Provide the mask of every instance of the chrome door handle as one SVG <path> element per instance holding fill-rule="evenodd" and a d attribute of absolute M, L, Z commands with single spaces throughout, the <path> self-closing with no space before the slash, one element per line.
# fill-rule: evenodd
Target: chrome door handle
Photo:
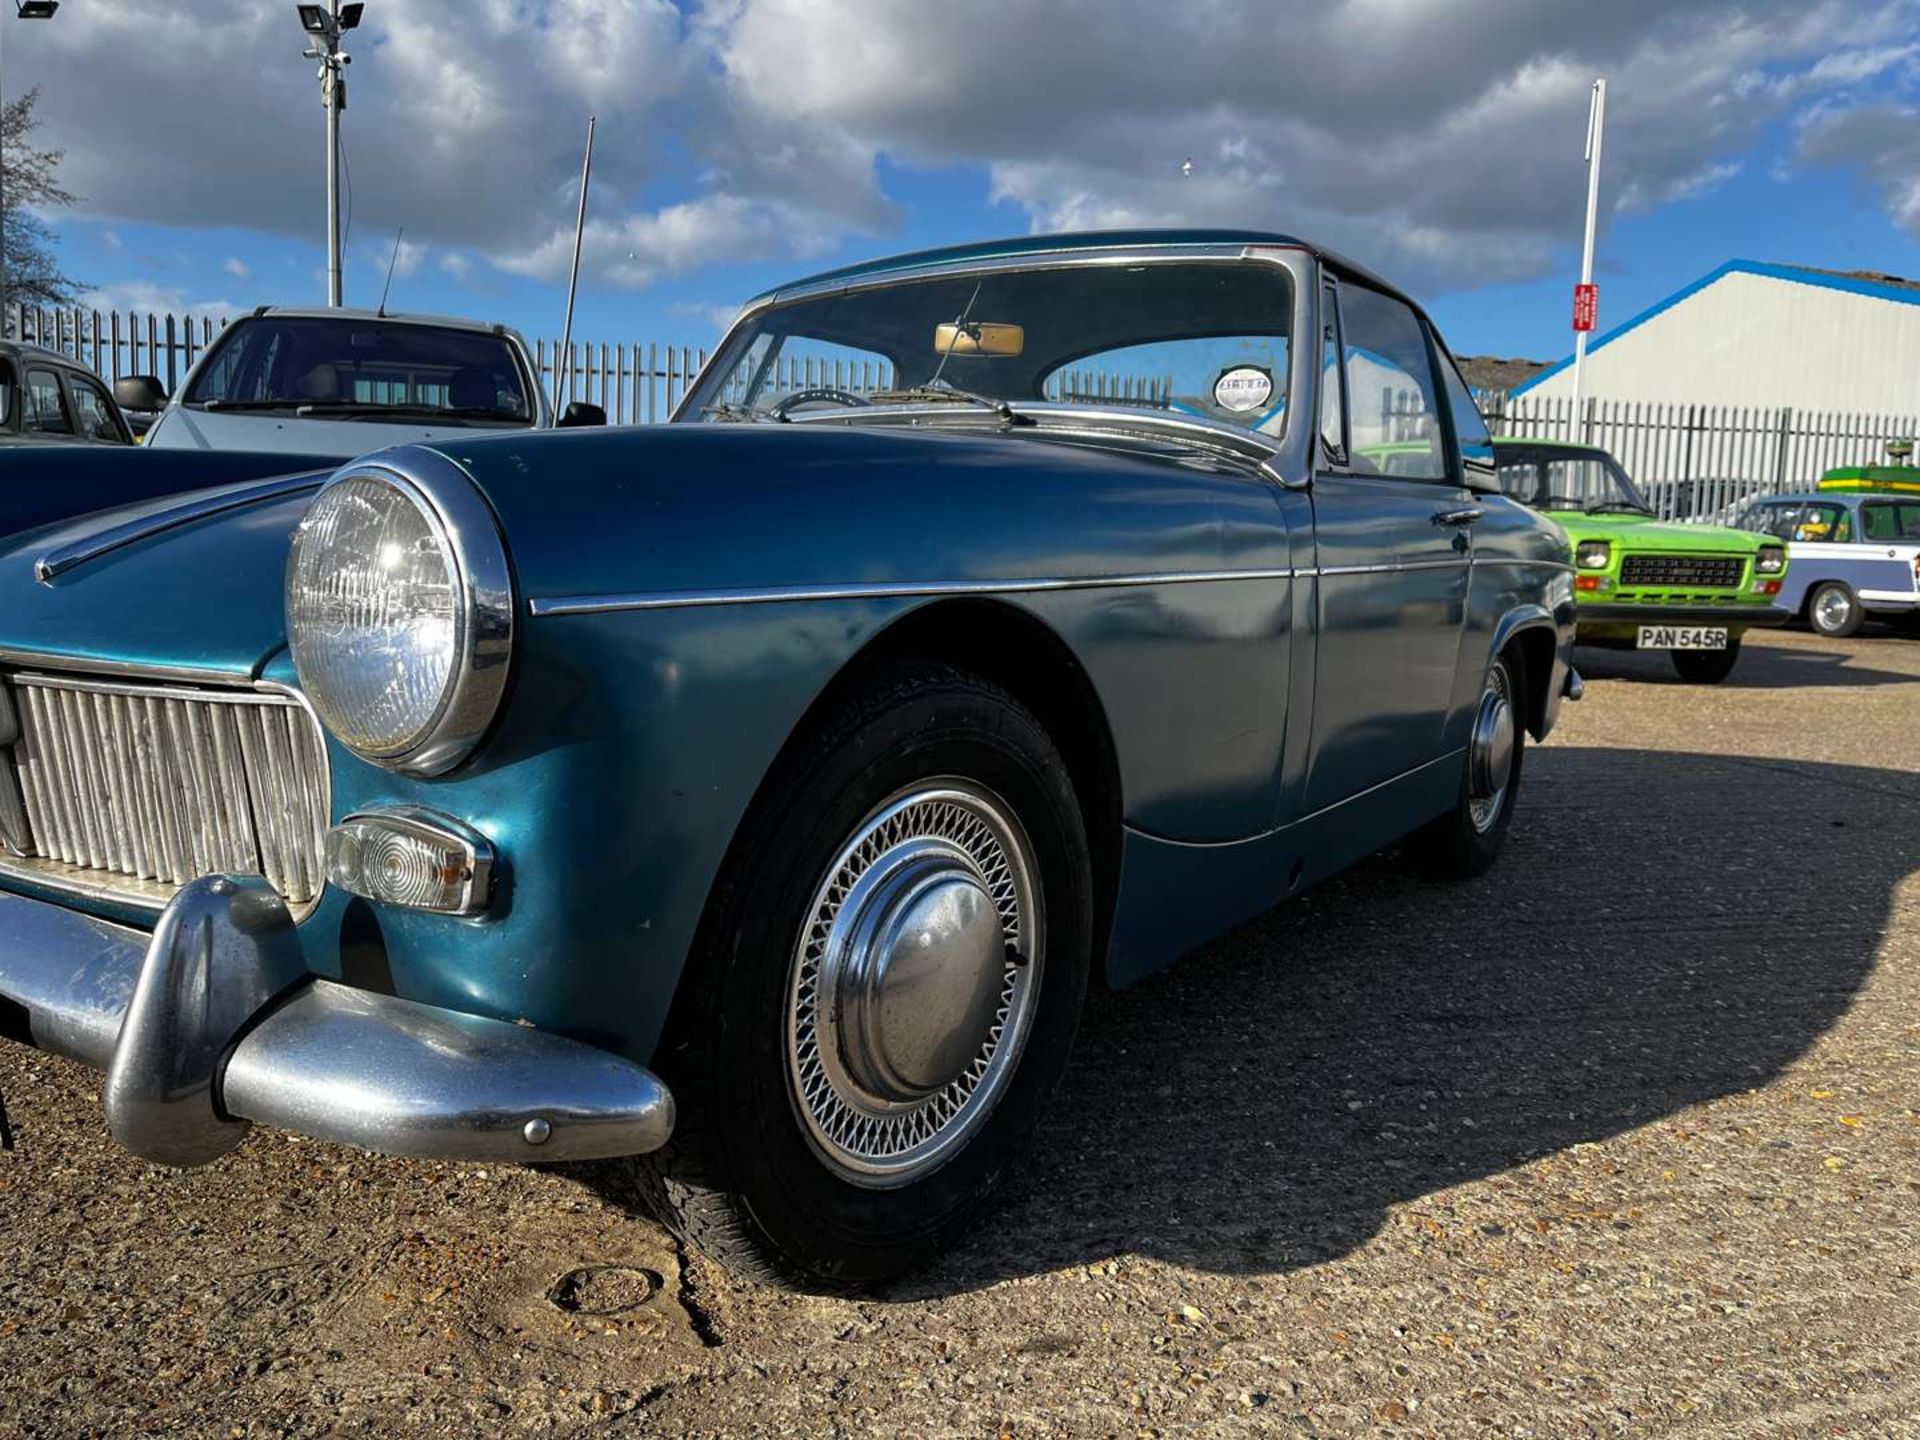
<path fill-rule="evenodd" d="M 1434 513 L 1431 521 L 1435 526 L 1451 528 L 1469 526 L 1483 518 L 1484 510 L 1476 506 Z"/>

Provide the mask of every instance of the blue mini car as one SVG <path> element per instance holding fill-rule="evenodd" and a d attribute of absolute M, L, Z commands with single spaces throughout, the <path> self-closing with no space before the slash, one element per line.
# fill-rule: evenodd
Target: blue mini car
<path fill-rule="evenodd" d="M 1873 475 L 1895 474 L 1894 479 L 1872 479 L 1865 470 L 1836 471 L 1813 491 L 1772 496 L 1748 503 L 1731 520 L 1734 527 L 1770 534 L 1788 542 L 1789 567 L 1778 603 L 1792 614 L 1802 616 L 1817 633 L 1838 638 L 1854 635 L 1869 617 L 1911 623 L 1920 620 L 1920 481 L 1899 478 L 1895 467 L 1869 467 Z"/>
<path fill-rule="evenodd" d="M 107 1122 L 129 1150 L 172 1166 L 213 1161 L 257 1122 L 396 1154 L 496 1161 L 620 1159 L 675 1230 L 746 1273 L 810 1287 L 851 1287 L 893 1276 L 948 1241 L 1014 1159 L 1064 1066 L 1088 983 L 1131 981 L 1372 851 L 1402 839 L 1436 873 L 1470 877 L 1492 864 L 1516 810 L 1527 734 L 1545 736 L 1576 682 L 1571 557 L 1557 527 L 1499 493 L 1487 433 L 1452 359 L 1417 306 L 1348 260 L 1277 234 L 1210 232 L 1030 238 L 884 260 L 784 287 L 749 306 L 665 427 L 459 436 L 372 453 L 326 475 L 259 479 L 45 525 L 0 544 L 0 1019 L 12 1037 L 104 1068 Z"/>

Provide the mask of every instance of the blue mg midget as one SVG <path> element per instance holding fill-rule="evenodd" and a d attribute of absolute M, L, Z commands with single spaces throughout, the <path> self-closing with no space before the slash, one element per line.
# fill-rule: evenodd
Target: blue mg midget
<path fill-rule="evenodd" d="M 596 1160 L 629 1166 L 667 1224 L 740 1272 L 801 1287 L 850 1288 L 898 1274 L 947 1242 L 1014 1160 L 1062 1071 L 1089 982 L 1128 983 L 1370 852 L 1400 840 L 1435 874 L 1468 878 L 1492 864 L 1515 813 L 1525 751 L 1573 694 L 1571 556 L 1557 527 L 1499 493 L 1486 430 L 1446 348 L 1416 305 L 1351 261 L 1282 235 L 1219 231 L 1039 237 L 901 257 L 805 280 L 752 303 L 664 427 L 449 437 L 372 453 L 329 473 L 249 479 L 40 525 L 0 545 L 0 1025 L 10 1037 L 103 1068 L 106 1122 L 128 1150 L 168 1166 L 212 1162 L 257 1123 L 400 1155 L 495 1161 Z M 32 1096 L 13 1096 L 23 1143 L 33 1144 Z"/>

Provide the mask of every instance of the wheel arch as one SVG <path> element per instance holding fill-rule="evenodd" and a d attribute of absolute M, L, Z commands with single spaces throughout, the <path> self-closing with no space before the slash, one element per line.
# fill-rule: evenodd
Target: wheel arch
<path fill-rule="evenodd" d="M 1548 730 L 1559 631 L 1551 617 L 1543 610 L 1535 614 L 1525 611 L 1515 612 L 1499 630 L 1492 653 L 1497 657 L 1511 652 L 1519 654 L 1526 683 L 1525 711 L 1526 729 L 1536 740 L 1544 737 Z"/>
<path fill-rule="evenodd" d="M 849 655 L 800 716 L 767 769 L 769 778 L 780 773 L 789 756 L 880 664 L 916 660 L 947 664 L 1000 686 L 1031 711 L 1061 751 L 1087 834 L 1094 881 L 1093 975 L 1102 976 L 1118 890 L 1122 836 L 1123 788 L 1117 752 L 1103 702 L 1083 664 L 1059 633 L 1031 611 L 996 598 L 960 597 L 929 601 L 896 617 Z M 743 815 L 762 802 L 764 780 Z"/>

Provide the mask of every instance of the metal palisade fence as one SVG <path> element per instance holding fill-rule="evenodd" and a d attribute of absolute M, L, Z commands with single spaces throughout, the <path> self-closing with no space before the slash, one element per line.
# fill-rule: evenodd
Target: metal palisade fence
<path fill-rule="evenodd" d="M 1887 441 L 1920 434 L 1920 415 L 1888 415 L 1800 410 L 1790 407 L 1750 407 L 1586 399 L 1577 416 L 1570 398 L 1483 392 L 1476 396 L 1495 437 L 1530 437 L 1595 444 L 1611 452 L 1664 519 L 1717 520 L 1756 496 L 1810 487 L 1824 471 L 1837 466 L 1885 462 Z"/>
<path fill-rule="evenodd" d="M 1569 398 L 1478 391 L 1476 397 L 1495 436 L 1571 440 L 1603 446 L 1619 460 L 1663 517 L 1685 520 L 1718 519 L 1750 497 L 1808 486 L 1827 468 L 1882 460 L 1887 440 L 1920 435 L 1920 414 L 1893 415 L 1588 398 L 1576 413 Z M 24 308 L 12 306 L 3 332 L 75 356 L 110 380 L 129 374 L 154 374 L 173 391 L 228 319 L 201 314 Z M 613 424 L 652 424 L 667 419 L 708 357 L 707 349 L 694 344 L 575 342 L 566 398 L 601 404 Z M 1075 369 L 1049 381 L 1049 399 L 1104 400 L 1161 407 L 1172 397 L 1168 379 Z M 812 359 L 782 361 L 776 388 L 829 387 L 864 394 L 893 387 L 894 377 L 879 365 Z M 543 385 L 551 392 L 559 345 L 542 339 L 531 345 Z"/>
<path fill-rule="evenodd" d="M 49 310 L 14 306 L 3 333 L 74 356 L 111 381 L 130 374 L 156 375 L 171 394 L 229 319 L 225 316 L 65 309 Z M 601 405 L 614 425 L 661 423 L 668 418 L 709 356 L 706 347 L 652 342 L 622 343 L 575 341 L 562 406 L 575 399 Z M 773 389 L 830 388 L 865 395 L 894 386 L 892 371 L 876 363 L 814 357 L 783 358 L 771 379 Z M 1049 382 L 1048 397 L 1057 400 L 1109 400 L 1164 407 L 1171 389 L 1169 380 L 1076 368 L 1061 373 Z M 561 350 L 559 342 L 541 339 L 529 342 L 541 384 L 551 394 Z"/>

